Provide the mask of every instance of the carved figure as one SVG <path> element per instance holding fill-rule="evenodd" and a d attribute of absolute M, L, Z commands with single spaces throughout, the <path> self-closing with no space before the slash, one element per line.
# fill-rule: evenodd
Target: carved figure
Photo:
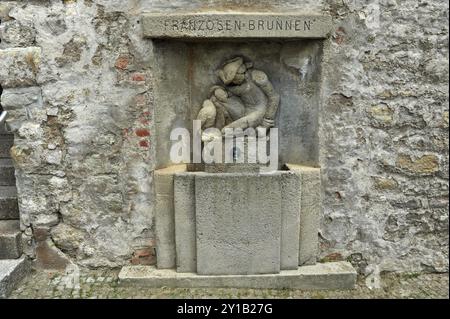
<path fill-rule="evenodd" d="M 198 114 L 197 119 L 201 120 L 203 129 L 214 127 L 222 130 L 222 134 L 225 128 L 239 128 L 243 129 L 260 127 L 269 128 L 274 126 L 274 118 L 279 105 L 280 97 L 264 72 L 253 68 L 253 62 L 244 62 L 243 57 L 236 57 L 225 62 L 219 70 L 219 77 L 224 86 L 216 85 L 211 88 L 211 94 L 210 98 L 204 101 L 202 108 Z"/>

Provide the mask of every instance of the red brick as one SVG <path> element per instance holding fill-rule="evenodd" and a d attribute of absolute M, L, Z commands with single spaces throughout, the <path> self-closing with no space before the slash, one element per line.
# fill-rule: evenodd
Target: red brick
<path fill-rule="evenodd" d="M 142 147 L 148 148 L 149 146 L 149 145 L 148 141 L 143 140 L 139 142 L 139 145 Z"/>
<path fill-rule="evenodd" d="M 147 129 L 136 129 L 135 133 L 136 133 L 137 136 L 141 137 L 145 137 L 150 135 L 150 131 Z"/>
<path fill-rule="evenodd" d="M 136 249 L 130 261 L 133 265 L 154 265 L 156 262 L 156 258 L 155 249 L 152 247 L 148 247 L 144 248 Z"/>
<path fill-rule="evenodd" d="M 131 76 L 132 81 L 139 82 L 145 81 L 145 74 L 141 73 L 136 73 L 132 74 L 132 78 Z"/>
<path fill-rule="evenodd" d="M 343 27 L 339 27 L 336 31 L 333 37 L 334 42 L 338 44 L 339 45 L 343 43 L 344 42 L 346 33 L 344 28 Z"/>
<path fill-rule="evenodd" d="M 145 95 L 144 95 L 140 94 L 142 95 L 137 95 L 135 98 L 136 105 L 141 106 L 147 105 L 146 104 L 146 99 Z"/>
<path fill-rule="evenodd" d="M 322 261 L 323 262 L 342 261 L 343 260 L 343 256 L 339 253 L 331 253 L 323 258 Z"/>
<path fill-rule="evenodd" d="M 128 57 L 124 56 L 120 56 L 116 61 L 115 66 L 117 69 L 123 70 L 127 69 L 128 65 L 129 65 L 129 61 Z"/>

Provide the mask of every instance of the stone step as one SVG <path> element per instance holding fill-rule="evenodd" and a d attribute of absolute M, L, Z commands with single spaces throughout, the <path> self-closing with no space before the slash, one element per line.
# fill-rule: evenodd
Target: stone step
<path fill-rule="evenodd" d="M 2 220 L 0 223 L 0 259 L 14 259 L 19 258 L 22 254 L 21 232 L 19 226 L 19 220 Z"/>
<path fill-rule="evenodd" d="M 155 288 L 159 287 L 178 288 L 240 288 L 273 289 L 291 289 L 314 290 L 329 289 L 334 290 L 353 289 L 356 283 L 357 275 L 356 271 L 349 262 L 331 262 L 329 263 L 319 263 L 314 265 L 302 266 L 294 270 L 283 270 L 278 273 L 274 274 L 238 275 L 199 275 L 195 273 L 179 273 L 174 269 L 158 269 L 153 266 L 124 266 L 119 273 L 119 286 L 144 287 Z"/>
<path fill-rule="evenodd" d="M 0 132 L 0 158 L 10 158 L 10 149 L 13 145 L 14 138 L 13 135 L 9 134 L 1 134 Z"/>
<path fill-rule="evenodd" d="M 7 130 L 6 125 L 4 122 L 2 123 L 0 123 L 0 135 L 7 134 L 13 134 Z"/>
<path fill-rule="evenodd" d="M 7 158 L 0 158 L 0 186 L 15 186 L 15 171 L 12 160 Z"/>
<path fill-rule="evenodd" d="M 7 298 L 12 291 L 17 287 L 20 282 L 27 274 L 30 269 L 30 264 L 24 256 L 18 259 L 14 259 L 0 260 L 0 299 Z"/>
<path fill-rule="evenodd" d="M 0 220 L 4 220 L 19 219 L 19 212 L 17 198 L 17 194 L 16 187 L 12 186 L 0 186 Z"/>

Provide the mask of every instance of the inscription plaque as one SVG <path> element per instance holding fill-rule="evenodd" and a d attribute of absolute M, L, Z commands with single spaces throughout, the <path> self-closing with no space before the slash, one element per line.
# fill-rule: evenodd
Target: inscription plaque
<path fill-rule="evenodd" d="M 190 13 L 186 14 L 176 13 L 169 14 L 161 13 L 144 13 L 142 19 L 144 36 L 152 38 L 270 38 L 326 38 L 331 28 L 331 17 L 322 15 L 309 15 L 290 13 L 237 13 L 227 12 L 215 13 L 212 12 L 208 13 Z"/>

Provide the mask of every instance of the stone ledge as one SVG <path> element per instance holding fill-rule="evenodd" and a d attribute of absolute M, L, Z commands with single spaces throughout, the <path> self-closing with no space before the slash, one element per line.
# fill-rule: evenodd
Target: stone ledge
<path fill-rule="evenodd" d="M 290 13 L 283 12 L 279 13 L 257 12 L 203 12 L 199 13 L 188 12 L 184 13 L 143 13 L 142 20 L 143 32 L 145 37 L 154 38 L 209 38 L 213 39 L 236 38 L 247 39 L 268 38 L 287 39 L 310 38 L 326 38 L 331 30 L 331 17 L 324 15 L 305 13 Z"/>
<path fill-rule="evenodd" d="M 0 259 L 14 259 L 19 258 L 22 254 L 22 247 L 20 225 L 19 220 L 0 220 Z"/>
<path fill-rule="evenodd" d="M 15 186 L 0 186 L 0 220 L 19 219 L 19 214 L 17 196 L 17 191 Z"/>
<path fill-rule="evenodd" d="M 119 284 L 123 286 L 184 288 L 261 288 L 282 289 L 286 288 L 291 289 L 316 290 L 331 289 L 336 290 L 353 289 L 356 283 L 357 273 L 350 263 L 346 262 L 331 262 L 329 263 L 322 263 L 310 266 L 304 266 L 300 267 L 296 270 L 284 270 L 277 274 L 249 275 L 198 275 L 194 273 L 178 273 L 174 270 L 170 269 L 158 269 L 152 266 L 124 266 L 119 273 Z"/>
<path fill-rule="evenodd" d="M 11 292 L 17 285 L 26 275 L 30 269 L 30 265 L 26 257 L 21 257 L 20 259 L 16 259 L 0 260 L 0 299 L 8 297 Z"/>

